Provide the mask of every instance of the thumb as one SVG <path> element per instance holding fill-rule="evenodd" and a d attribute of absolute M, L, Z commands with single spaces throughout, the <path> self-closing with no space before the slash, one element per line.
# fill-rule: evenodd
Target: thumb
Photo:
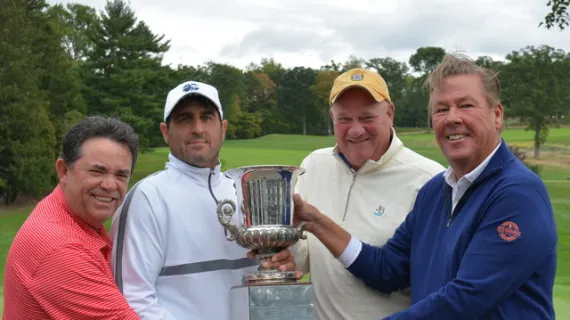
<path fill-rule="evenodd" d="M 299 210 L 299 209 L 303 208 L 304 204 L 304 202 L 300 195 L 297 193 L 295 193 L 293 198 L 294 202 L 295 210 Z"/>
<path fill-rule="evenodd" d="M 295 193 L 293 197 L 294 207 L 293 209 L 295 213 L 294 216 L 293 220 L 294 224 L 297 224 L 301 222 L 303 220 L 299 219 L 299 215 L 303 213 L 302 212 L 301 210 L 303 207 L 303 201 L 298 193 Z"/>
<path fill-rule="evenodd" d="M 295 193 L 293 199 L 295 204 L 302 204 L 303 202 L 303 201 L 299 193 Z"/>

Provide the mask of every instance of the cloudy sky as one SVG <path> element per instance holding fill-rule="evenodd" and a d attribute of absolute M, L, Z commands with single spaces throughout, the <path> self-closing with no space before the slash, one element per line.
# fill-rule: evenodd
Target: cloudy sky
<path fill-rule="evenodd" d="M 155 33 L 162 34 L 171 41 L 171 49 L 165 56 L 164 62 L 174 66 L 178 64 L 197 65 L 209 61 L 228 63 L 241 68 L 252 62 L 258 62 L 264 57 L 272 57 L 286 67 L 304 66 L 317 68 L 333 60 L 343 62 L 351 55 L 367 59 L 388 56 L 405 62 L 417 48 L 423 46 L 440 46 L 449 51 L 460 50 L 472 56 L 486 55 L 502 60 L 506 54 L 529 45 L 548 45 L 570 52 L 570 30 L 546 29 L 536 27 L 547 12 L 546 0 L 403 0 L 399 1 L 377 0 L 130 0 L 130 4 L 139 19 L 145 21 Z M 103 10 L 106 0 L 74 0 L 78 2 Z M 52 4 L 69 0 L 47 0 Z"/>

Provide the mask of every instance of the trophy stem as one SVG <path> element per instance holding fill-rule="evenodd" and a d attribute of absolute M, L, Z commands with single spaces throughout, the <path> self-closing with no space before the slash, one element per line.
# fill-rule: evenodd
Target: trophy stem
<path fill-rule="evenodd" d="M 262 262 L 265 261 L 269 260 L 276 254 L 280 251 L 282 250 L 280 249 L 270 248 L 264 249 L 258 249 L 258 251 L 256 255 L 259 257 Z"/>
<path fill-rule="evenodd" d="M 245 274 L 244 278 L 244 282 L 250 284 L 280 283 L 293 283 L 297 282 L 294 271 L 283 271 L 275 269 L 264 269 L 256 271 L 250 272 Z"/>
<path fill-rule="evenodd" d="M 276 254 L 279 250 L 270 250 L 260 250 L 257 255 L 260 257 L 260 265 L 257 271 L 250 272 L 245 274 L 244 279 L 245 283 L 286 283 L 297 282 L 294 271 L 282 271 L 275 268 L 264 268 L 262 265 L 263 262 L 270 260 L 272 256 Z"/>

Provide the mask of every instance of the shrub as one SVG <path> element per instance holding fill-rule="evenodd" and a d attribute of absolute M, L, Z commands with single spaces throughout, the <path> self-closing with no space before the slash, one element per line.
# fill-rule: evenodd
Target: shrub
<path fill-rule="evenodd" d="M 542 168 L 539 164 L 535 165 L 528 163 L 525 161 L 526 157 L 526 152 L 523 151 L 514 145 L 508 145 L 509 150 L 522 162 L 532 171 L 538 175 L 539 176 L 542 169 Z"/>

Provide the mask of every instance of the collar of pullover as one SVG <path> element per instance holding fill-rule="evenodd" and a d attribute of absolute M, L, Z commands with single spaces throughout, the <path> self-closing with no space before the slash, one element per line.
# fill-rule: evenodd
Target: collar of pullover
<path fill-rule="evenodd" d="M 213 184 L 218 182 L 221 176 L 221 164 L 219 161 L 215 168 L 203 167 L 205 168 L 190 165 L 181 160 L 176 157 L 171 153 L 169 153 L 168 158 L 169 161 L 166 164 L 166 169 L 172 168 L 182 172 L 193 179 L 197 181 L 197 183 L 207 186 L 208 184 L 208 179 L 211 179 L 211 183 Z"/>

